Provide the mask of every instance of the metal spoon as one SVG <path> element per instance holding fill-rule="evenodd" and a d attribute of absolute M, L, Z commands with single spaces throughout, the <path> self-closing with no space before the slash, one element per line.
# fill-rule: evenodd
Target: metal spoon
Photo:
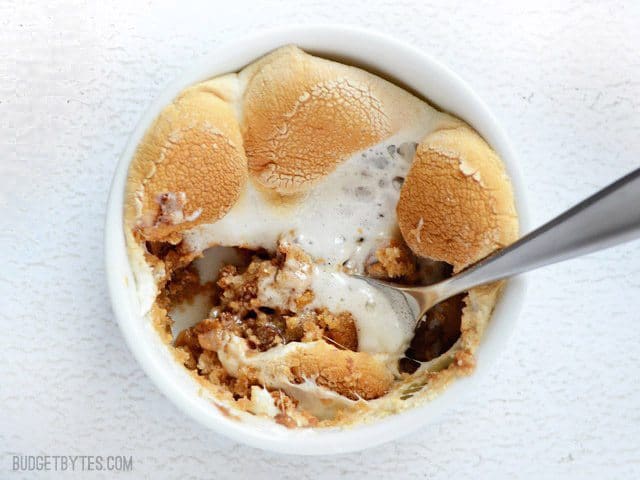
<path fill-rule="evenodd" d="M 472 288 L 512 276 L 543 266 L 569 259 L 613 246 L 640 237 L 640 167 L 618 180 L 544 225 L 528 234 L 509 246 L 485 258 L 450 278 L 428 286 L 407 286 L 362 276 L 358 276 L 372 285 L 381 288 L 391 301 L 398 313 L 409 322 L 417 323 L 430 308 L 443 301 Z"/>

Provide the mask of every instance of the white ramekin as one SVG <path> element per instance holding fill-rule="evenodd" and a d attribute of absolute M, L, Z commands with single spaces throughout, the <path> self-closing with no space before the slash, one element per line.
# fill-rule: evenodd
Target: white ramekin
<path fill-rule="evenodd" d="M 198 393 L 198 385 L 173 358 L 144 317 L 140 314 L 133 275 L 128 261 L 123 230 L 123 208 L 124 190 L 128 167 L 137 145 L 148 127 L 159 113 L 184 87 L 217 75 L 238 70 L 269 51 L 286 44 L 295 44 L 310 52 L 340 60 L 381 74 L 412 90 L 438 107 L 462 118 L 478 130 L 503 159 L 513 182 L 522 231 L 528 228 L 525 202 L 518 164 L 506 136 L 489 110 L 468 85 L 449 69 L 423 52 L 380 34 L 349 27 L 321 26 L 301 26 L 268 31 L 224 46 L 213 52 L 179 77 L 151 104 L 134 131 L 115 171 L 108 202 L 105 231 L 106 272 L 113 309 L 129 347 L 147 374 L 176 405 L 193 418 L 217 432 L 242 443 L 255 447 L 284 453 L 307 454 L 333 454 L 359 450 L 398 438 L 440 419 L 453 404 L 461 401 L 503 348 L 515 324 L 525 292 L 524 278 L 516 278 L 509 282 L 497 306 L 478 352 L 477 371 L 471 377 L 459 379 L 435 400 L 422 406 L 371 424 L 341 429 L 288 429 L 239 422 L 229 418 Z"/>

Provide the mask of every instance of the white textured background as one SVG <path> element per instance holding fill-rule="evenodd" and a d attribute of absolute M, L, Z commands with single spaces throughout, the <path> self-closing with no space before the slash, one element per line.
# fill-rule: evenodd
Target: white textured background
<path fill-rule="evenodd" d="M 135 474 L 120 476 L 159 478 L 385 478 L 406 476 L 416 478 L 640 478 L 640 246 L 638 242 L 531 274 L 530 294 L 513 340 L 494 371 L 451 418 L 418 435 L 365 452 L 333 458 L 301 458 L 277 456 L 234 444 L 186 418 L 150 383 L 127 350 L 109 306 L 103 270 L 103 217 L 111 175 L 129 134 L 147 103 L 184 67 L 222 43 L 265 28 L 293 23 L 349 23 L 385 32 L 430 52 L 464 77 L 491 106 L 513 140 L 525 173 L 534 225 L 544 221 L 640 163 L 640 7 L 638 2 L 536 2 L 528 7 L 498 2 L 351 1 L 185 2 L 177 9 L 170 2 L 59 2 L 0 1 L 0 265 L 0 478 L 19 478 L 9 470 L 11 454 L 133 454 Z"/>

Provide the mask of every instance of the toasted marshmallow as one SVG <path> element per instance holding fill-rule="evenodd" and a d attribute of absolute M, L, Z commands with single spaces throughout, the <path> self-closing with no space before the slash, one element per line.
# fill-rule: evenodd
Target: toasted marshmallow
<path fill-rule="evenodd" d="M 223 336 L 222 345 L 216 352 L 225 369 L 234 377 L 242 373 L 270 388 L 296 392 L 295 386 L 311 381 L 321 388 L 325 388 L 352 400 L 362 399 L 367 400 L 377 398 L 388 392 L 393 382 L 393 376 L 384 363 L 369 353 L 339 349 L 323 341 L 304 343 L 292 343 L 276 347 L 264 352 L 257 352 L 249 349 L 245 340 L 239 337 L 212 332 L 211 336 Z"/>
<path fill-rule="evenodd" d="M 386 367 L 384 362 L 379 361 L 372 355 L 366 352 L 355 352 L 348 350 L 342 350 L 321 340 L 308 348 L 297 349 L 286 357 L 285 361 L 291 373 L 290 380 L 294 383 L 300 383 L 306 379 L 314 379 L 317 384 L 334 391 L 353 400 L 361 398 L 366 400 L 380 397 L 389 391 L 393 381 L 393 375 Z"/>
<path fill-rule="evenodd" d="M 511 184 L 502 163 L 496 154 L 478 134 L 465 125 L 461 125 L 456 128 L 439 130 L 429 135 L 419 144 L 414 161 L 401 189 L 397 210 L 398 223 L 404 239 L 412 250 L 422 256 L 451 264 L 458 271 L 496 250 L 512 242 L 517 238 L 518 224 Z"/>
<path fill-rule="evenodd" d="M 260 185 L 285 195 L 302 192 L 334 170 L 338 164 L 354 153 L 382 141 L 408 125 L 442 121 L 445 117 L 433 118 L 433 109 L 401 88 L 363 70 L 309 55 L 294 46 L 279 49 L 243 70 L 240 75 L 241 81 L 246 82 L 242 123 L 243 133 L 250 170 Z"/>
<path fill-rule="evenodd" d="M 176 233 L 203 223 L 210 223 L 222 217 L 236 202 L 247 180 L 247 163 L 234 107 L 224 97 L 231 97 L 230 85 L 234 82 L 226 76 L 190 87 L 166 107 L 145 135 L 130 166 L 127 190 L 127 224 L 140 227 L 144 237 L 150 240 L 168 240 Z"/>

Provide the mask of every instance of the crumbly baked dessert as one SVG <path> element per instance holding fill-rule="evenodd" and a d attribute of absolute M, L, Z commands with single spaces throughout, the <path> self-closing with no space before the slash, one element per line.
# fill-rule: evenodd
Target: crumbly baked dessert
<path fill-rule="evenodd" d="M 358 273 L 415 284 L 441 279 L 517 239 L 518 224 L 511 185 L 500 158 L 472 128 L 395 85 L 361 69 L 310 55 L 291 45 L 271 53 L 237 73 L 223 75 L 187 88 L 164 109 L 145 135 L 130 166 L 127 185 L 124 228 L 140 302 L 148 318 L 177 359 L 222 410 L 238 420 L 263 417 L 289 428 L 343 426 L 373 420 L 429 401 L 457 377 L 474 371 L 474 355 L 499 293 L 500 283 L 471 290 L 433 308 L 415 331 L 402 322 L 388 297 L 350 273 Z"/>

